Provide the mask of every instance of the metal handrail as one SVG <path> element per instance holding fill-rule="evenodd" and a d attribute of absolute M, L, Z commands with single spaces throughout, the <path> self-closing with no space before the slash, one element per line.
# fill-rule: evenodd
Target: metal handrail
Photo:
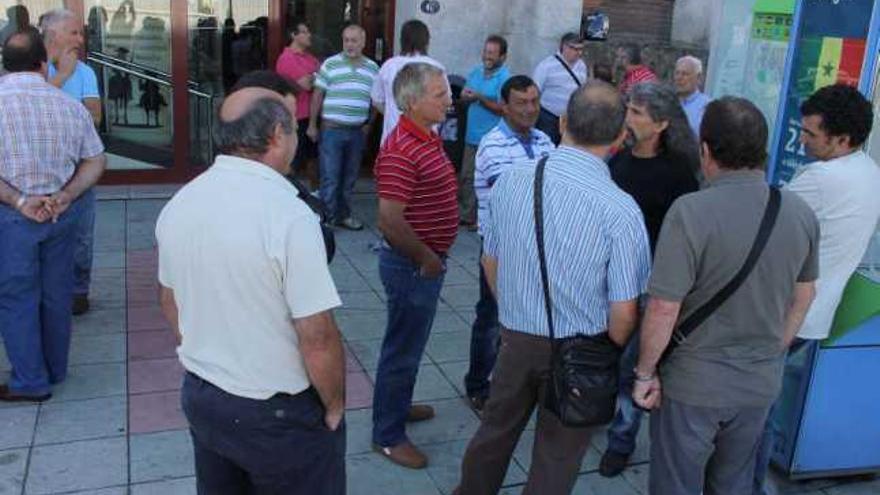
<path fill-rule="evenodd" d="M 98 61 L 95 58 L 105 59 L 117 65 L 132 67 L 139 70 L 152 72 L 169 81 L 171 80 L 171 74 L 161 70 L 132 61 L 127 60 L 114 57 L 103 52 L 95 51 L 89 51 L 87 55 L 87 59 Z M 198 88 L 201 84 L 192 80 L 188 80 L 187 85 L 193 88 Z"/>
<path fill-rule="evenodd" d="M 163 86 L 169 87 L 173 87 L 172 83 L 164 79 L 144 73 L 113 63 L 88 55 L 86 60 L 108 67 L 112 69 L 154 82 Z M 186 88 L 189 93 L 202 98 L 213 99 L 214 95 L 196 90 L 191 88 Z"/>

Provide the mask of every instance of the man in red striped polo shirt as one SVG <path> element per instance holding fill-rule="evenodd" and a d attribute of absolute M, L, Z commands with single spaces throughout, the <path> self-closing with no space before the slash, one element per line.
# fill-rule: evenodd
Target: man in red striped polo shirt
<path fill-rule="evenodd" d="M 630 43 L 622 46 L 617 49 L 617 63 L 625 69 L 624 77 L 619 86 L 620 93 L 625 96 L 628 95 L 633 86 L 642 82 L 658 81 L 656 74 L 646 65 L 642 64 L 641 48 L 636 44 Z"/>
<path fill-rule="evenodd" d="M 427 63 L 410 63 L 400 70 L 393 83 L 394 99 L 404 114 L 383 145 L 375 166 L 379 203 L 379 227 L 385 239 L 379 258 L 379 268 L 388 306 L 388 321 L 377 370 L 373 404 L 373 448 L 401 466 L 419 469 L 427 465 L 427 457 L 407 439 L 405 422 L 430 419 L 435 415 L 431 406 L 411 404 L 417 372 L 433 321 L 444 277 L 446 254 L 456 237 L 459 222 L 456 175 L 452 164 L 444 153 L 441 140 L 431 127 L 443 121 L 451 100 L 443 71 Z"/>

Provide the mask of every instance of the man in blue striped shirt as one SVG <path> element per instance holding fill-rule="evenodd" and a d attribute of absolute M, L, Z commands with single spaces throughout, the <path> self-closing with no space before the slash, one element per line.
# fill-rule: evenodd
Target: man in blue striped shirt
<path fill-rule="evenodd" d="M 539 101 L 540 95 L 536 84 L 529 76 L 517 75 L 507 80 L 500 90 L 503 119 L 482 138 L 476 156 L 476 168 L 474 176 L 474 187 L 478 203 L 478 228 L 482 235 L 482 224 L 487 214 L 491 187 L 502 173 L 515 163 L 542 158 L 555 148 L 548 135 L 534 128 L 540 111 Z M 466 391 L 473 409 L 480 415 L 489 393 L 489 377 L 496 361 L 499 333 L 497 303 L 486 281 L 485 272 L 480 266 L 480 298 L 475 307 L 476 315 L 472 328 L 470 355 L 470 367 L 465 379 Z"/>
<path fill-rule="evenodd" d="M 606 332 L 617 345 L 623 345 L 631 334 L 637 318 L 637 297 L 644 292 L 650 269 L 648 238 L 640 210 L 634 200 L 615 185 L 603 159 L 612 147 L 620 147 L 624 138 L 625 108 L 617 91 L 607 83 L 593 81 L 575 91 L 560 122 L 563 135 L 561 147 L 549 155 L 544 180 L 544 237 L 556 338 L 566 338 L 577 334 L 596 335 Z M 533 205 L 534 164 L 512 167 L 496 181 L 490 199 L 489 214 L 483 225 L 484 249 L 483 264 L 488 282 L 498 299 L 502 341 L 490 396 L 483 413 L 482 424 L 469 445 L 463 461 L 460 495 L 495 494 L 500 488 L 514 448 L 536 405 L 538 409 L 532 464 L 523 494 L 561 495 L 571 493 L 589 441 L 590 429 L 565 427 L 556 416 L 541 405 L 547 384 L 551 351 L 536 244 Z"/>

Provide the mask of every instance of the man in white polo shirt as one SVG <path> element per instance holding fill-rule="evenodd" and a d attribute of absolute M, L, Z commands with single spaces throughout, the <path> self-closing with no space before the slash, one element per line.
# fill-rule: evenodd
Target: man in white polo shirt
<path fill-rule="evenodd" d="M 587 66 L 582 58 L 584 46 L 582 38 L 577 33 L 567 32 L 561 38 L 558 52 L 543 59 L 535 68 L 533 78 L 541 94 L 540 104 L 541 110 L 536 127 L 549 136 L 555 145 L 559 145 L 561 138 L 559 127 L 559 117 L 564 114 L 570 98 L 576 89 L 585 83 L 588 76 Z"/>
<path fill-rule="evenodd" d="M 189 423 L 193 441 L 199 494 L 236 493 L 345 494 L 344 359 L 340 336 L 330 310 L 341 303 L 327 267 L 318 218 L 297 196 L 295 188 L 285 179 L 296 148 L 296 123 L 278 94 L 262 88 L 245 88 L 229 95 L 219 110 L 217 129 L 219 155 L 210 169 L 181 189 L 163 209 L 156 226 L 159 254 L 160 300 L 163 312 L 181 339 L 177 354 L 187 371 L 182 390 L 182 406 Z"/>

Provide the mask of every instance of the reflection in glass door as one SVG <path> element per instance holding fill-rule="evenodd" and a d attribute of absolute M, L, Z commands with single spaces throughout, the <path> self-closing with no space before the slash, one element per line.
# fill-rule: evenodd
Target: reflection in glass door
<path fill-rule="evenodd" d="M 171 23 L 170 0 L 84 0 L 86 23 L 87 60 L 97 73 L 104 104 L 104 120 L 101 126 L 102 136 L 109 155 L 109 169 L 137 169 L 173 166 L 172 140 L 173 136 L 170 27 Z"/>
<path fill-rule="evenodd" d="M 189 77 L 191 81 L 190 96 L 190 149 L 191 161 L 196 164 L 209 165 L 213 160 L 213 126 L 216 106 L 241 75 L 251 71 L 267 68 L 268 36 L 268 0 L 189 0 Z"/>

